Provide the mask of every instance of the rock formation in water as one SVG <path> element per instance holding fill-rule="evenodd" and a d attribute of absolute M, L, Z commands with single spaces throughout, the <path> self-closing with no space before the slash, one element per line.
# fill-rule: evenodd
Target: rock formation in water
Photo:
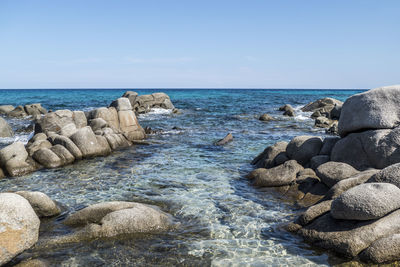
<path fill-rule="evenodd" d="M 399 104 L 400 86 L 389 86 L 375 89 L 351 96 L 344 104 L 329 98 L 311 103 L 304 107 L 303 111 L 313 111 L 317 118 L 324 114 L 329 119 L 339 118 L 338 131 L 341 137 L 328 137 L 324 139 L 311 136 L 299 136 L 292 139 L 289 143 L 279 142 L 267 148 L 252 161 L 257 168 L 247 176 L 257 186 L 270 187 L 294 201 L 299 205 L 307 208 L 295 221 L 287 226 L 288 230 L 299 234 L 308 242 L 320 247 L 332 250 L 348 257 L 357 257 L 366 262 L 382 263 L 400 259 L 400 152 Z"/>

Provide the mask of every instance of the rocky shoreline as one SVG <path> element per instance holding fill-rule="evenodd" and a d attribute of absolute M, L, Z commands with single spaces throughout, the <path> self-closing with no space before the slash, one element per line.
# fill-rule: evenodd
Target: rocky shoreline
<path fill-rule="evenodd" d="M 313 136 L 297 136 L 289 142 L 280 142 L 268 147 L 251 162 L 258 168 L 246 176 L 256 187 L 271 187 L 300 206 L 306 208 L 295 221 L 287 225 L 286 229 L 301 236 L 307 243 L 332 251 L 348 258 L 370 263 L 385 263 L 400 260 L 400 229 L 399 225 L 400 203 L 400 146 L 399 129 L 400 117 L 399 106 L 400 86 L 388 86 L 353 95 L 342 104 L 332 99 L 323 99 L 307 105 L 302 110 L 312 112 L 318 123 L 324 118 L 331 120 L 339 119 L 335 127 L 336 122 L 330 123 L 326 126 L 337 128 L 337 133 L 341 136 L 324 138 Z"/>

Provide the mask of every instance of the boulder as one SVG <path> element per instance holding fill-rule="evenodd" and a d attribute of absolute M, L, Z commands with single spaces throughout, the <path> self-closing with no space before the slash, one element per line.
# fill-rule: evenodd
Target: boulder
<path fill-rule="evenodd" d="M 311 158 L 319 154 L 323 143 L 321 137 L 307 136 L 297 136 L 290 141 L 287 147 L 286 152 L 289 158 L 295 160 L 299 163 L 303 165 L 309 162 Z"/>
<path fill-rule="evenodd" d="M 290 160 L 279 166 L 269 169 L 260 168 L 255 170 L 250 173 L 247 177 L 254 180 L 253 183 L 255 186 L 266 187 L 272 187 L 279 186 L 288 185 L 295 181 L 298 172 L 304 168 L 294 160 Z"/>
<path fill-rule="evenodd" d="M 25 112 L 29 115 L 34 116 L 44 114 L 48 113 L 46 109 L 42 107 L 40 103 L 35 103 L 37 104 L 29 104 L 24 106 Z"/>
<path fill-rule="evenodd" d="M 73 111 L 73 119 L 74 123 L 78 129 L 81 128 L 86 127 L 87 125 L 87 119 L 85 113 L 82 111 Z"/>
<path fill-rule="evenodd" d="M 63 146 L 73 155 L 76 160 L 78 160 L 82 159 L 83 156 L 81 151 L 75 144 L 72 140 L 67 137 L 55 134 L 48 138 L 53 145 L 57 145 L 58 144 Z"/>
<path fill-rule="evenodd" d="M 47 140 L 47 135 L 43 133 L 37 133 L 39 134 L 35 134 L 29 141 L 29 143 L 33 143 L 37 141 Z"/>
<path fill-rule="evenodd" d="M 101 130 L 103 128 L 108 127 L 108 125 L 106 121 L 104 119 L 100 118 L 95 118 L 90 121 L 90 127 L 91 127 L 93 131 Z"/>
<path fill-rule="evenodd" d="M 340 181 L 348 178 L 360 172 L 358 171 L 351 166 L 345 163 L 339 162 L 330 161 L 321 165 L 316 169 L 316 173 L 323 183 L 330 187 L 334 186 L 336 183 Z"/>
<path fill-rule="evenodd" d="M 76 133 L 77 129 L 76 125 L 74 124 L 76 123 L 69 123 L 65 125 L 64 125 L 59 132 L 60 135 L 64 136 L 69 137 L 75 133 Z"/>
<path fill-rule="evenodd" d="M 136 98 L 138 95 L 138 93 L 136 92 L 130 91 L 128 91 L 124 93 L 122 97 L 124 97 L 128 98 L 130 102 L 132 107 L 134 106 L 136 102 Z"/>
<path fill-rule="evenodd" d="M 1 117 L 0 118 L 0 137 L 12 137 L 14 134 L 12 129 L 6 121 Z"/>
<path fill-rule="evenodd" d="M 335 105 L 331 111 L 330 114 L 330 118 L 335 120 L 339 120 L 340 118 L 342 106 L 344 104 L 335 104 Z"/>
<path fill-rule="evenodd" d="M 336 142 L 340 140 L 340 137 L 326 137 L 323 141 L 322 147 L 319 153 L 321 155 L 329 155 L 330 157 L 333 148 L 336 143 Z"/>
<path fill-rule="evenodd" d="M 154 105 L 162 106 L 160 105 L 167 99 L 169 100 L 170 99 L 168 95 L 162 92 L 157 92 L 159 93 L 154 93 L 152 94 L 154 103 Z"/>
<path fill-rule="evenodd" d="M 329 161 L 330 159 L 330 157 L 326 155 L 318 155 L 311 158 L 310 163 L 310 168 L 314 170 L 315 170 L 321 165 Z"/>
<path fill-rule="evenodd" d="M 19 195 L 11 193 L 0 193 L 0 265 L 3 265 L 25 250 L 31 248 L 38 240 L 40 221 L 28 201 Z"/>
<path fill-rule="evenodd" d="M 59 144 L 57 144 L 52 147 L 49 149 L 53 152 L 58 156 L 61 162 L 61 166 L 67 165 L 72 163 L 75 161 L 75 157 L 71 154 L 71 152 L 63 146 Z"/>
<path fill-rule="evenodd" d="M 328 118 L 322 116 L 315 118 L 315 127 L 322 128 L 330 128 L 335 121 L 332 120 Z"/>
<path fill-rule="evenodd" d="M 368 181 L 368 182 L 372 183 L 376 182 L 377 183 L 389 183 L 394 185 L 400 188 L 400 163 L 398 163 L 389 166 L 381 170 L 372 176 Z"/>
<path fill-rule="evenodd" d="M 68 110 L 56 110 L 58 111 L 48 113 L 44 116 L 38 120 L 36 121 L 35 128 L 35 134 L 40 133 L 45 133 L 47 136 L 49 131 L 50 132 L 60 133 L 61 129 L 65 126 L 69 124 L 75 124 L 74 119 L 74 114 L 72 111 Z"/>
<path fill-rule="evenodd" d="M 3 116 L 3 114 L 7 115 L 10 112 L 15 109 L 15 107 L 11 105 L 0 105 L 0 114 L 2 114 Z"/>
<path fill-rule="evenodd" d="M 362 170 L 370 168 L 382 169 L 390 165 L 400 162 L 400 126 L 394 129 L 378 130 L 371 130 L 358 133 L 352 133 L 341 139 L 336 143 L 332 150 L 331 156 L 331 160 L 335 161 L 348 163 L 357 169 Z"/>
<path fill-rule="evenodd" d="M 113 101 L 110 105 L 110 107 L 114 107 L 118 112 L 121 111 L 128 111 L 132 110 L 132 107 L 130 102 L 129 99 L 125 98 L 124 96 Z"/>
<path fill-rule="evenodd" d="M 387 86 L 374 89 L 358 94 L 353 95 L 346 100 L 342 107 L 339 123 L 339 134 L 343 137 L 350 133 L 368 130 L 381 129 L 392 129 L 396 127 L 400 124 L 400 109 L 398 108 L 400 104 L 400 85 L 393 86 Z"/>
<path fill-rule="evenodd" d="M 264 121 L 269 121 L 273 120 L 273 117 L 268 114 L 264 113 L 266 114 L 262 114 L 259 118 L 259 120 Z"/>
<path fill-rule="evenodd" d="M 178 113 L 175 110 L 176 110 L 173 104 L 169 98 L 167 98 L 161 103 L 160 107 L 166 109 L 170 109 L 175 111 L 174 113 Z"/>
<path fill-rule="evenodd" d="M 327 129 L 326 128 L 326 133 L 334 135 L 338 135 L 338 121 L 334 121 L 331 126 Z"/>
<path fill-rule="evenodd" d="M 16 142 L 0 150 L 0 162 L 1 166 L 5 169 L 10 176 L 20 176 L 34 171 L 37 168 L 28 162 L 27 163 L 28 157 L 28 153 L 25 148 L 24 144 L 21 142 Z"/>
<path fill-rule="evenodd" d="M 48 148 L 48 149 L 52 147 L 52 144 L 47 140 L 38 140 L 32 143 L 28 143 L 26 147 L 26 149 L 29 155 L 30 156 L 32 157 L 35 152 L 43 148 Z"/>
<path fill-rule="evenodd" d="M 286 104 L 286 105 L 280 107 L 279 110 L 280 111 L 284 111 L 283 115 L 291 117 L 295 116 L 295 113 L 293 108 L 290 104 Z"/>
<path fill-rule="evenodd" d="M 134 112 L 130 110 L 121 110 L 123 111 L 118 111 L 118 116 L 120 124 L 120 127 L 121 131 L 129 141 L 140 140 L 145 138 L 145 134 L 143 129 L 139 124 L 137 120 L 136 116 Z"/>
<path fill-rule="evenodd" d="M 377 220 L 364 221 L 342 220 L 335 219 L 329 214 L 322 215 L 311 223 L 305 226 L 297 232 L 299 233 L 306 241 L 323 248 L 331 250 L 349 257 L 354 257 L 369 246 L 375 241 L 381 238 L 389 236 L 400 232 L 400 210 L 397 210 Z"/>
<path fill-rule="evenodd" d="M 366 183 L 354 187 L 339 195 L 332 203 L 331 212 L 331 216 L 336 219 L 353 220 L 369 220 L 378 219 L 395 210 L 400 208 L 400 190 L 397 186 L 387 183 Z"/>
<path fill-rule="evenodd" d="M 47 148 L 42 148 L 38 150 L 33 154 L 33 158 L 42 165 L 46 167 L 47 168 L 56 168 L 62 166 L 62 160 L 51 150 Z"/>
<path fill-rule="evenodd" d="M 230 133 L 229 133 L 222 139 L 221 139 L 215 143 L 215 145 L 220 146 L 224 145 L 232 141 L 233 141 L 233 135 Z"/>
<path fill-rule="evenodd" d="M 75 134 L 73 134 L 70 138 L 79 149 L 82 153 L 82 155 L 84 158 L 88 157 L 92 157 L 102 155 L 103 151 L 103 149 L 98 142 L 96 137 L 92 130 L 89 126 L 85 126 L 87 127 L 80 128 Z"/>
<path fill-rule="evenodd" d="M 3 177 L 7 177 L 6 176 L 3 170 L 0 168 L 0 179 L 5 178 Z"/>
<path fill-rule="evenodd" d="M 391 262 L 400 260 L 400 234 L 397 233 L 390 236 L 384 237 L 377 240 L 372 243 L 368 248 L 363 251 L 360 255 L 361 260 L 366 262 L 381 263 Z"/>
<path fill-rule="evenodd" d="M 93 119 L 100 118 L 104 119 L 107 123 L 114 131 L 118 131 L 120 127 L 119 119 L 117 110 L 113 107 L 109 107 L 109 108 L 102 107 L 97 109 L 90 112 L 88 118 L 89 120 Z"/>
<path fill-rule="evenodd" d="M 284 162 L 288 160 L 287 156 L 286 155 L 286 150 L 288 143 L 283 141 L 282 142 L 278 142 L 271 146 L 269 146 L 261 153 L 251 162 L 252 165 L 256 165 L 259 168 L 271 168 L 284 163 Z M 277 164 L 276 159 L 280 154 L 285 154 L 285 160 L 279 164 Z"/>
<path fill-rule="evenodd" d="M 97 142 L 99 146 L 101 149 L 99 153 L 99 155 L 105 156 L 110 154 L 112 151 L 110 146 L 105 136 L 96 135 Z"/>
<path fill-rule="evenodd" d="M 312 177 L 310 179 L 310 177 L 305 180 L 305 185 L 307 186 L 307 190 L 304 190 L 307 192 L 301 200 L 297 201 L 297 205 L 301 206 L 302 207 L 309 207 L 316 204 L 318 202 L 322 199 L 323 199 L 325 195 L 328 191 L 329 189 L 324 183 L 320 182 L 317 181 L 319 180 Z M 313 185 L 310 188 L 309 187 L 308 189 L 309 185 Z"/>
<path fill-rule="evenodd" d="M 332 108 L 336 105 L 342 106 L 341 105 L 344 103 L 340 101 L 332 98 L 323 98 L 310 103 L 306 105 L 302 108 L 300 109 L 304 112 L 313 112 L 320 109 L 327 107 L 327 106 Z"/>
<path fill-rule="evenodd" d="M 22 106 L 17 106 L 17 107 L 8 113 L 7 115 L 11 117 L 25 117 L 29 115 L 25 112 L 25 110 L 23 106 Z"/>
<path fill-rule="evenodd" d="M 39 218 L 45 217 L 49 217 L 57 215 L 61 213 L 61 212 L 60 208 L 56 205 L 56 203 L 45 194 L 41 192 L 33 191 L 19 191 L 15 193 L 25 198 L 30 204 Z"/>
<path fill-rule="evenodd" d="M 332 200 L 328 200 L 319 203 L 310 207 L 300 215 L 296 221 L 296 222 L 302 226 L 304 226 L 310 223 L 317 218 L 325 214 L 331 210 L 331 206 Z"/>
<path fill-rule="evenodd" d="M 104 136 L 108 142 L 112 150 L 114 150 L 121 147 L 127 147 L 131 145 L 131 143 L 121 134 L 105 134 Z"/>

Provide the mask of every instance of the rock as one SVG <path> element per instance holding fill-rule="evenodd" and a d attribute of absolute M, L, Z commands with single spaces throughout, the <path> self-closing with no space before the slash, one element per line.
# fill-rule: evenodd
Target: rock
<path fill-rule="evenodd" d="M 233 141 L 233 135 L 230 133 L 228 133 L 224 138 L 216 142 L 215 145 L 220 146 L 227 144 L 229 142 Z"/>
<path fill-rule="evenodd" d="M 100 148 L 101 148 L 100 153 L 99 155 L 103 155 L 104 156 L 109 155 L 112 151 L 110 146 L 106 138 L 107 137 L 96 135 L 97 143 L 98 143 Z"/>
<path fill-rule="evenodd" d="M 0 179 L 4 178 L 6 176 L 3 170 L 0 168 Z"/>
<path fill-rule="evenodd" d="M 59 144 L 63 146 L 73 155 L 76 160 L 78 160 L 82 159 L 83 156 L 81 151 L 80 150 L 75 144 L 72 140 L 67 137 L 55 134 L 48 138 L 53 145 L 55 145 Z"/>
<path fill-rule="evenodd" d="M 62 166 L 62 162 L 63 163 L 59 157 L 51 150 L 47 148 L 42 148 L 38 150 L 33 154 L 33 158 L 42 165 L 46 167 L 47 168 L 56 168 Z"/>
<path fill-rule="evenodd" d="M 274 159 L 274 166 L 277 166 L 282 164 L 285 163 L 285 162 L 290 160 L 286 153 L 287 152 L 282 152 L 278 154 Z"/>
<path fill-rule="evenodd" d="M 108 127 L 108 125 L 106 121 L 104 119 L 100 118 L 95 118 L 90 121 L 90 127 L 91 127 L 93 131 L 101 130 L 103 128 Z"/>
<path fill-rule="evenodd" d="M 61 162 L 61 166 L 67 165 L 72 163 L 75 161 L 75 157 L 71 154 L 71 152 L 63 146 L 59 144 L 57 144 L 52 147 L 49 149 L 53 152 L 60 158 Z"/>
<path fill-rule="evenodd" d="M 174 111 L 176 110 L 174 106 L 170 99 L 168 98 L 166 99 L 161 103 L 160 107 L 166 109 L 170 109 Z M 175 113 L 179 113 L 179 109 L 178 111 L 177 109 L 178 112 L 172 112 Z"/>
<path fill-rule="evenodd" d="M 88 157 L 92 157 L 102 155 L 103 151 L 103 149 L 99 144 L 95 135 L 92 130 L 89 126 L 85 126 L 87 127 L 80 128 L 75 134 L 73 134 L 70 138 L 79 149 L 82 153 L 82 155 L 84 158 Z"/>
<path fill-rule="evenodd" d="M 313 176 L 313 177 L 315 176 L 316 178 L 316 174 L 313 169 L 309 168 L 306 168 L 298 172 L 297 177 L 302 176 Z"/>
<path fill-rule="evenodd" d="M 122 97 L 113 101 L 110 105 L 110 107 L 115 107 L 118 112 L 121 111 L 128 111 L 132 110 L 132 108 L 131 104 L 127 98 L 123 97 Z"/>
<path fill-rule="evenodd" d="M 145 138 L 145 134 L 143 129 L 139 124 L 137 120 L 136 116 L 134 112 L 130 110 L 124 110 L 122 111 L 118 111 L 118 116 L 120 124 L 120 128 L 122 132 L 129 141 L 140 140 Z"/>
<path fill-rule="evenodd" d="M 304 112 L 313 112 L 322 108 L 329 106 L 334 107 L 335 105 L 339 105 L 339 106 L 343 104 L 344 103 L 340 101 L 332 98 L 324 98 L 322 99 L 317 100 L 314 102 L 312 102 L 306 105 L 302 108 L 300 109 Z"/>
<path fill-rule="evenodd" d="M 364 170 L 370 168 L 382 169 L 390 165 L 400 162 L 400 126 L 392 130 L 391 129 L 383 130 L 373 130 L 350 134 L 338 141 L 333 148 L 331 155 L 331 160 L 351 164 L 355 169 Z"/>
<path fill-rule="evenodd" d="M 65 126 L 69 124 L 75 124 L 74 119 L 74 114 L 72 111 L 68 110 L 56 110 L 58 111 L 48 113 L 36 122 L 35 127 L 35 134 L 40 133 L 45 133 L 47 136 L 49 131 L 50 132 L 60 133 L 61 129 Z"/>
<path fill-rule="evenodd" d="M 121 147 L 127 147 L 131 145 L 131 144 L 123 135 L 119 134 L 105 134 L 104 136 L 108 142 L 112 150 L 114 150 Z"/>
<path fill-rule="evenodd" d="M 328 200 L 319 203 L 310 207 L 300 215 L 296 221 L 296 222 L 302 226 L 304 226 L 310 223 L 317 218 L 325 214 L 331 210 L 331 206 L 332 200 Z"/>
<path fill-rule="evenodd" d="M 52 144 L 47 140 L 38 140 L 32 143 L 28 143 L 26 147 L 26 149 L 29 155 L 30 156 L 32 157 L 35 152 L 43 148 L 48 148 L 48 149 L 52 147 Z"/>
<path fill-rule="evenodd" d="M 27 162 L 28 158 L 28 154 L 23 143 L 21 142 L 16 142 L 0 150 L 0 161 L 1 165 L 7 172 L 11 176 L 18 176 L 26 174 L 31 172 L 35 170 L 35 166 L 33 166 Z"/>
<path fill-rule="evenodd" d="M 340 181 L 335 184 L 328 192 L 325 196 L 325 199 L 333 199 L 337 197 L 341 194 L 349 189 L 361 184 L 362 184 L 369 180 L 374 174 L 378 172 L 378 170 L 372 169 L 371 170 L 367 170 L 359 173 L 348 178 Z"/>
<path fill-rule="evenodd" d="M 334 122 L 334 121 L 328 118 L 322 116 L 315 118 L 315 127 L 322 128 L 330 128 Z"/>
<path fill-rule="evenodd" d="M 40 259 L 29 259 L 21 262 L 16 265 L 13 266 L 15 267 L 47 267 L 51 266 L 45 261 Z"/>
<path fill-rule="evenodd" d="M 287 154 L 285 153 L 288 143 L 283 141 L 282 142 L 278 142 L 271 146 L 269 146 L 261 153 L 250 163 L 253 165 L 255 165 L 260 168 L 271 168 L 277 166 L 275 165 L 279 165 L 276 162 L 276 157 L 282 153 Z"/>
<path fill-rule="evenodd" d="M 38 217 L 49 217 L 57 215 L 61 213 L 60 209 L 53 200 L 52 200 L 45 194 L 41 192 L 33 191 L 19 191 L 15 193 L 25 198 L 30 204 L 34 210 Z"/>
<path fill-rule="evenodd" d="M 87 119 L 85 113 L 82 111 L 73 111 L 73 119 L 74 123 L 78 129 L 81 128 L 86 127 L 87 125 Z"/>
<path fill-rule="evenodd" d="M 75 124 L 73 123 L 69 123 L 65 125 L 64 125 L 59 132 L 60 135 L 64 136 L 69 137 L 75 133 L 76 133 L 77 129 Z"/>
<path fill-rule="evenodd" d="M 113 107 L 108 108 L 102 107 L 103 108 L 99 108 L 90 112 L 88 119 L 93 119 L 100 118 L 104 119 L 107 123 L 114 131 L 118 131 L 119 127 L 120 129 L 119 122 L 118 113 L 116 109 Z"/>
<path fill-rule="evenodd" d="M 0 265 L 3 265 L 9 261 L 14 257 L 25 250 L 31 248 L 38 240 L 40 221 L 28 201 L 24 198 L 16 194 L 10 193 L 0 193 L 0 252 Z"/>
<path fill-rule="evenodd" d="M 374 129 L 392 129 L 396 127 L 400 124 L 400 109 L 398 108 L 400 104 L 400 85 L 396 85 L 394 86 L 390 86 L 373 89 L 362 93 L 353 95 L 346 100 L 342 107 L 339 123 L 339 134 L 343 137 L 350 133 Z"/>
<path fill-rule="evenodd" d="M 400 234 L 393 234 L 393 235 L 386 237 L 381 238 L 375 241 L 366 249 L 360 254 L 360 258 L 366 262 L 381 263 L 396 261 L 400 260 Z"/>
<path fill-rule="evenodd" d="M 400 189 L 394 185 L 386 183 L 369 183 L 356 186 L 343 193 L 332 202 L 331 212 L 331 216 L 336 219 L 353 220 L 371 220 L 380 218 L 393 211 L 400 208 Z"/>
<path fill-rule="evenodd" d="M 372 176 L 368 181 L 368 182 L 372 183 L 376 182 L 377 183 L 389 183 L 394 185 L 400 188 L 400 163 L 398 163 L 389 166 L 381 170 Z"/>
<path fill-rule="evenodd" d="M 29 115 L 34 116 L 44 114 L 48 113 L 46 109 L 42 107 L 40 103 L 35 103 L 37 104 L 29 104 L 24 106 L 25 112 Z"/>
<path fill-rule="evenodd" d="M 270 169 L 266 169 L 260 168 L 253 171 L 248 175 L 248 179 L 254 179 L 253 183 L 255 186 L 266 187 L 271 187 L 287 185 L 291 183 L 296 180 L 296 176 L 299 171 L 303 169 L 303 167 L 293 160 L 290 160 L 281 165 Z"/>
<path fill-rule="evenodd" d="M 259 118 L 259 120 L 264 121 L 269 121 L 273 120 L 273 117 L 265 113 L 266 114 L 262 114 Z"/>
<path fill-rule="evenodd" d="M 320 137 L 308 136 L 297 136 L 290 141 L 287 147 L 286 152 L 289 158 L 293 159 L 303 165 L 309 162 L 311 158 L 319 154 L 322 146 L 322 140 Z"/>
<path fill-rule="evenodd" d="M 130 91 L 128 91 L 124 93 L 122 97 L 124 97 L 128 98 L 130 102 L 132 107 L 134 106 L 136 102 L 136 98 L 138 95 L 138 93 L 136 92 Z"/>
<path fill-rule="evenodd" d="M 334 135 L 338 135 L 338 121 L 334 121 L 330 127 L 326 130 L 326 133 Z"/>
<path fill-rule="evenodd" d="M 22 106 L 17 106 L 14 110 L 10 111 L 7 115 L 11 117 L 25 117 L 29 115 L 25 112 L 25 110 L 23 106 Z"/>
<path fill-rule="evenodd" d="M 301 229 L 298 232 L 306 241 L 323 248 L 332 250 L 349 257 L 354 257 L 369 246 L 375 241 L 381 238 L 389 236 L 400 232 L 400 210 L 397 210 L 377 220 L 363 221 L 339 220 L 332 218 L 330 214 L 326 214 L 316 219 L 310 224 L 305 226 Z"/>
<path fill-rule="evenodd" d="M 14 134 L 11 127 L 9 125 L 1 116 L 0 119 L 0 137 L 12 137 Z"/>
<path fill-rule="evenodd" d="M 0 114 L 4 114 L 6 115 L 10 112 L 15 109 L 15 107 L 11 105 L 0 105 Z"/>
<path fill-rule="evenodd" d="M 323 144 L 321 149 L 319 153 L 321 155 L 326 155 L 330 156 L 333 148 L 336 143 L 336 142 L 340 140 L 340 137 L 327 137 L 323 140 Z"/>
<path fill-rule="evenodd" d="M 29 141 L 31 143 L 33 143 L 37 141 L 47 140 L 47 135 L 43 133 L 37 133 L 39 134 L 35 134 Z"/>
<path fill-rule="evenodd" d="M 330 118 L 335 120 L 339 120 L 340 118 L 342 106 L 344 104 L 335 104 L 334 108 L 331 110 L 330 114 Z"/>
<path fill-rule="evenodd" d="M 315 184 L 315 178 L 313 179 L 312 177 L 312 180 L 308 178 L 308 182 L 313 185 L 312 186 L 301 200 L 297 201 L 297 204 L 302 207 L 307 207 L 311 206 L 315 204 L 319 201 L 324 198 L 325 194 L 327 193 L 329 189 L 325 184 L 321 182 L 316 182 Z"/>
<path fill-rule="evenodd" d="M 341 180 L 347 179 L 348 178 L 360 172 L 358 171 L 351 166 L 345 163 L 339 162 L 330 161 L 321 165 L 316 169 L 316 173 L 323 183 L 330 187 L 334 186 L 335 184 Z"/>
<path fill-rule="evenodd" d="M 330 157 L 326 155 L 317 155 L 312 158 L 311 157 L 310 164 L 311 169 L 315 170 L 321 165 L 329 161 L 330 159 Z"/>
<path fill-rule="evenodd" d="M 296 115 L 295 114 L 294 110 L 292 106 L 288 104 L 285 105 L 280 107 L 279 110 L 280 111 L 284 111 L 283 115 L 292 117 Z"/>

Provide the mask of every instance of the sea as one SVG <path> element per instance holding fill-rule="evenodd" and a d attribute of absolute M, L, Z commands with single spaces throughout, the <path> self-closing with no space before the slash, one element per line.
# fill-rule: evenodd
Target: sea
<path fill-rule="evenodd" d="M 48 110 L 66 109 L 87 111 L 108 105 L 128 90 L 144 94 L 166 92 L 180 113 L 176 115 L 169 110 L 154 109 L 149 113 L 137 116 L 142 127 L 150 127 L 156 132 L 147 137 L 148 145 L 136 145 L 115 151 L 109 156 L 82 160 L 63 168 L 40 170 L 22 177 L 0 179 L 0 192 L 23 190 L 40 191 L 47 194 L 61 206 L 63 211 L 59 217 L 41 220 L 40 239 L 52 238 L 70 233 L 71 229 L 62 224 L 63 219 L 70 214 L 91 204 L 115 200 L 140 202 L 159 206 L 164 211 L 171 214 L 179 225 L 176 229 L 160 234 L 120 237 L 113 239 L 100 239 L 52 247 L 38 246 L 23 253 L 11 262 L 9 266 L 23 260 L 33 258 L 43 259 L 53 266 L 318 266 L 341 264 L 345 260 L 304 243 L 300 237 L 284 231 L 282 225 L 291 221 L 303 210 L 273 191 L 252 186 L 244 176 L 254 168 L 250 164 L 251 160 L 268 146 L 280 141 L 289 141 L 297 135 L 327 136 L 324 129 L 315 128 L 309 113 L 301 112 L 300 108 L 310 102 L 325 97 L 330 97 L 345 101 L 349 96 L 366 90 L 252 89 L 55 89 L 0 90 L 0 105 L 19 105 L 39 103 Z M 0 148 L 15 141 L 27 142 L 33 135 L 29 120 L 4 118 L 9 122 L 16 134 L 13 138 L 0 138 Z M 292 118 L 284 116 L 278 108 L 285 104 L 290 104 L 295 108 L 296 116 Z M 232 133 L 234 140 L 224 146 L 214 146 L 215 142 L 228 133 Z M 263 113 L 269 113 L 276 120 L 264 123 L 257 118 Z"/>

